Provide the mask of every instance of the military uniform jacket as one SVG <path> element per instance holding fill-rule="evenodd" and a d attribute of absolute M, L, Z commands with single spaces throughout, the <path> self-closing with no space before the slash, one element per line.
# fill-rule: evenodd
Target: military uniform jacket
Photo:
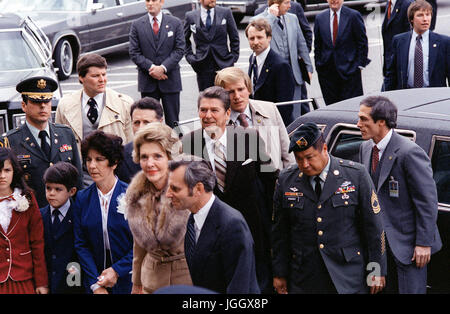
<path fill-rule="evenodd" d="M 46 169 L 52 165 L 60 161 L 68 162 L 72 164 L 76 167 L 80 174 L 82 173 L 81 163 L 76 141 L 73 133 L 70 128 L 64 125 L 49 123 L 50 141 L 51 150 L 50 155 L 50 159 L 46 157 L 40 146 L 34 137 L 26 124 L 14 130 L 10 130 L 2 140 L 4 146 L 12 148 L 15 153 L 20 164 L 24 172 L 24 177 L 27 183 L 35 192 L 36 198 L 40 207 L 44 207 L 47 203 L 45 192 L 45 185 L 43 181 L 43 176 Z M 79 177 L 78 189 L 82 186 L 81 176 Z"/>
<path fill-rule="evenodd" d="M 355 293 L 367 291 L 366 267 L 371 261 L 379 264 L 384 274 L 386 261 L 383 230 L 379 213 L 380 209 L 374 187 L 369 175 L 361 164 L 335 158 L 330 155 L 331 161 L 329 171 L 319 200 L 309 181 L 309 177 L 303 174 L 296 164 L 280 172 L 274 195 L 274 207 L 272 237 L 273 259 L 273 276 L 287 278 L 289 288 L 302 290 L 302 282 L 307 275 L 315 269 L 303 267 L 309 256 L 318 250 L 338 293 Z"/>

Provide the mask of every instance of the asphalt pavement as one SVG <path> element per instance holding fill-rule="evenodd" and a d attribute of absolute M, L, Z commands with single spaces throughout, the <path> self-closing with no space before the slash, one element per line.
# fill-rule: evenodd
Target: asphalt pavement
<path fill-rule="evenodd" d="M 363 86 L 365 95 L 375 94 L 380 91 L 383 79 L 382 74 L 382 64 L 383 56 L 382 47 L 381 26 L 384 9 L 377 7 L 369 9 L 363 13 L 369 42 L 369 56 L 371 63 L 362 71 Z M 105 56 L 108 63 L 108 87 L 112 88 L 120 92 L 127 94 L 136 100 L 140 98 L 140 94 L 137 90 L 137 72 L 135 64 L 129 59 L 128 52 L 125 50 L 123 51 Z M 187 120 L 197 117 L 197 105 L 198 90 L 195 73 L 184 58 L 180 61 L 183 90 L 180 97 L 181 101 L 180 120 Z M 450 1 L 446 0 L 442 0 L 438 2 L 438 9 L 437 22 L 435 32 L 450 36 Z M 238 27 L 241 43 L 240 56 L 238 62 L 234 65 L 248 71 L 248 61 L 252 51 L 249 47 L 244 31 L 248 23 L 249 17 L 245 17 Z M 316 73 L 314 73 L 311 85 L 307 85 L 308 92 L 308 96 L 315 98 L 319 106 L 324 106 L 323 100 Z M 73 74 L 68 80 L 60 82 L 63 94 L 70 93 L 81 88 L 77 74 Z M 314 16 L 309 17 L 311 27 L 313 30 L 314 20 Z M 312 51 L 310 55 L 314 64 L 314 55 Z M 190 125 L 190 129 L 198 125 Z"/>

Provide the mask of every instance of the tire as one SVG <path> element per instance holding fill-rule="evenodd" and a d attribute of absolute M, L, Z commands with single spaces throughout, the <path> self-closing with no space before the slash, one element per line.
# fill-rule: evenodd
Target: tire
<path fill-rule="evenodd" d="M 69 40 L 62 38 L 57 44 L 55 49 L 54 58 L 55 67 L 59 69 L 57 73 L 59 80 L 65 80 L 69 78 L 72 73 L 74 61 L 73 58 L 73 51 L 72 46 Z"/>

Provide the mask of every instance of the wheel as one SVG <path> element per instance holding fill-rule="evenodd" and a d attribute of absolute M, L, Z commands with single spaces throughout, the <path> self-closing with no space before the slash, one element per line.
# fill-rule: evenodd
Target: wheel
<path fill-rule="evenodd" d="M 66 39 L 62 39 L 57 43 L 54 55 L 55 63 L 55 67 L 59 69 L 57 73 L 59 80 L 65 80 L 69 78 L 72 73 L 74 60 L 73 59 L 73 52 L 71 43 Z"/>

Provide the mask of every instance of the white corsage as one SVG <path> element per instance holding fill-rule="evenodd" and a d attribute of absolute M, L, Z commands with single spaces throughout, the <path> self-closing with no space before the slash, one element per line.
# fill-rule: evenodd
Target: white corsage
<path fill-rule="evenodd" d="M 16 206 L 15 205 L 15 210 L 18 212 L 22 212 L 26 211 L 29 207 L 30 205 L 28 199 L 24 196 L 20 194 L 16 195 L 14 195 Z M 12 203 L 14 203 L 13 201 Z"/>
<path fill-rule="evenodd" d="M 124 215 L 125 221 L 127 218 L 127 204 L 125 196 L 125 193 L 123 193 L 119 195 L 117 199 L 118 204 L 117 208 L 117 212 Z"/>

